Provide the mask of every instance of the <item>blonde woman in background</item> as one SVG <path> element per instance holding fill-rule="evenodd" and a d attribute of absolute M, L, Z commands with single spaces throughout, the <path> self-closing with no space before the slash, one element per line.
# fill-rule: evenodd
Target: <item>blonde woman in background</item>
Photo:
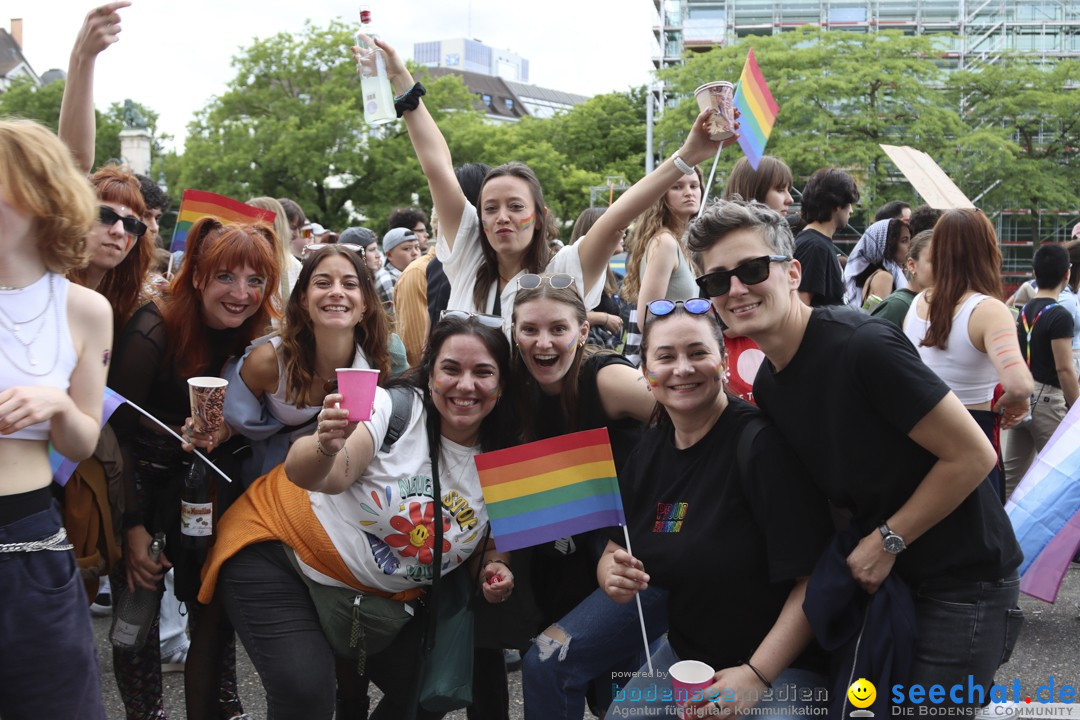
<path fill-rule="evenodd" d="M 273 228 L 276 237 L 279 263 L 281 270 L 279 284 L 280 302 L 279 309 L 285 308 L 292 290 L 299 276 L 302 266 L 301 261 L 294 257 L 287 246 L 288 240 L 291 236 L 291 231 L 284 208 L 278 200 L 265 196 L 250 199 L 246 204 L 276 213 Z"/>

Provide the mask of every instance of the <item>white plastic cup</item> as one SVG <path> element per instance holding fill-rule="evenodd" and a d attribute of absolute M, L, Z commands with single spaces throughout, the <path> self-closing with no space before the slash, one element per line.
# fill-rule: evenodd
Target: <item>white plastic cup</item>
<path fill-rule="evenodd" d="M 224 422 L 223 408 L 228 381 L 221 378 L 205 376 L 201 376 L 188 379 L 190 405 L 194 431 L 200 433 L 213 433 L 220 429 Z"/>
<path fill-rule="evenodd" d="M 695 90 L 694 95 L 699 107 L 699 111 L 713 110 L 709 120 L 710 139 L 716 141 L 727 139 L 735 134 L 734 98 L 734 87 L 732 83 L 725 81 L 716 81 L 701 85 Z"/>
<path fill-rule="evenodd" d="M 338 384 L 338 392 L 343 396 L 341 407 L 349 411 L 348 421 L 353 422 L 358 422 L 370 420 L 372 414 L 374 401 L 378 382 L 379 370 L 371 369 L 337 368 L 336 372 Z"/>

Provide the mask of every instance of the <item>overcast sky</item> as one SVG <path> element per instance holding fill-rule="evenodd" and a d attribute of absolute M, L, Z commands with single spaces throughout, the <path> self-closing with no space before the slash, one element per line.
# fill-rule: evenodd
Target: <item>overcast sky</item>
<path fill-rule="evenodd" d="M 653 8 L 651 0 L 548 0 L 538 4 L 510 0 L 372 0 L 373 19 L 381 35 L 411 59 L 413 42 L 472 36 L 493 47 L 509 49 L 528 60 L 531 84 L 587 95 L 623 90 L 648 82 L 651 68 Z M 355 22 L 360 4 L 341 0 L 181 0 L 133 0 L 133 6 L 122 11 L 121 39 L 98 59 L 95 83 L 95 103 L 99 110 L 130 97 L 160 113 L 159 130 L 181 139 L 194 110 L 203 107 L 210 97 L 222 93 L 233 74 L 229 59 L 254 39 L 301 28 L 306 18 L 322 26 L 335 16 Z M 23 52 L 38 75 L 52 68 L 67 69 L 70 48 L 86 14 L 95 4 L 86 0 L 4 0 L 0 22 L 10 30 L 9 18 L 24 18 Z"/>

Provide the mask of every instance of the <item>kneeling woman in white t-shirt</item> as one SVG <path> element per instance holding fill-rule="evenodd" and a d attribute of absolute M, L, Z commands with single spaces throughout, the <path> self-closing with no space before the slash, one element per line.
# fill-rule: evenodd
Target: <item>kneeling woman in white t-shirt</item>
<path fill-rule="evenodd" d="M 334 712 L 334 659 L 304 581 L 358 590 L 410 604 L 432 583 L 435 508 L 443 519 L 443 572 L 478 572 L 484 596 L 490 603 L 505 600 L 513 590 L 513 575 L 492 542 L 485 542 L 488 519 L 473 458 L 478 453 L 507 445 L 506 430 L 515 426 L 497 404 L 509 372 L 509 345 L 501 330 L 501 318 L 457 313 L 436 324 L 419 367 L 407 378 L 412 397 L 409 418 L 399 439 L 383 450 L 394 404 L 388 391 L 378 388 L 371 421 L 349 424 L 339 393 L 326 396 L 316 435 L 297 440 L 283 465 L 256 481 L 222 518 L 219 536 L 210 559 L 200 601 L 209 601 L 220 569 L 223 598 L 230 617 L 264 684 L 270 716 L 277 718 L 330 718 Z M 371 718 L 404 718 L 414 699 L 421 622 L 410 621 L 388 647 L 366 659 L 367 674 L 385 695 Z M 433 499 L 431 455 L 438 452 L 441 501 Z M 418 709 L 416 718 L 441 717 Z M 437 447 L 429 453 L 429 437 L 436 437 Z"/>

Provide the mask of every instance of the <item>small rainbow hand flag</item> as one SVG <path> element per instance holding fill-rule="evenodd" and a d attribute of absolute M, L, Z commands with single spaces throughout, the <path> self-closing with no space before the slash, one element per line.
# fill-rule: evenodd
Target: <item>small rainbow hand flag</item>
<path fill-rule="evenodd" d="M 78 464 L 57 452 L 50 443 L 49 448 L 50 462 L 54 482 L 62 487 L 66 485 L 71 476 L 77 468 Z M 103 401 L 103 409 L 101 422 L 102 428 L 107 423 L 111 416 L 119 406 L 127 401 L 120 395 L 106 386 Z"/>
<path fill-rule="evenodd" d="M 740 111 L 740 132 L 738 141 L 752 167 L 756 170 L 764 153 L 765 146 L 773 128 L 779 109 L 772 96 L 757 64 L 752 47 L 746 59 L 734 98 L 735 105 Z"/>
<path fill-rule="evenodd" d="M 565 435 L 476 456 L 475 460 L 497 549 L 504 553 L 603 527 L 626 525 L 607 429 L 602 428 Z"/>
<path fill-rule="evenodd" d="M 204 217 L 213 216 L 222 222 L 251 223 L 264 222 L 272 226 L 276 215 L 273 211 L 257 208 L 224 196 L 208 192 L 188 189 L 183 192 L 182 199 L 170 246 L 170 252 L 185 250 L 187 232 L 196 221 Z"/>

